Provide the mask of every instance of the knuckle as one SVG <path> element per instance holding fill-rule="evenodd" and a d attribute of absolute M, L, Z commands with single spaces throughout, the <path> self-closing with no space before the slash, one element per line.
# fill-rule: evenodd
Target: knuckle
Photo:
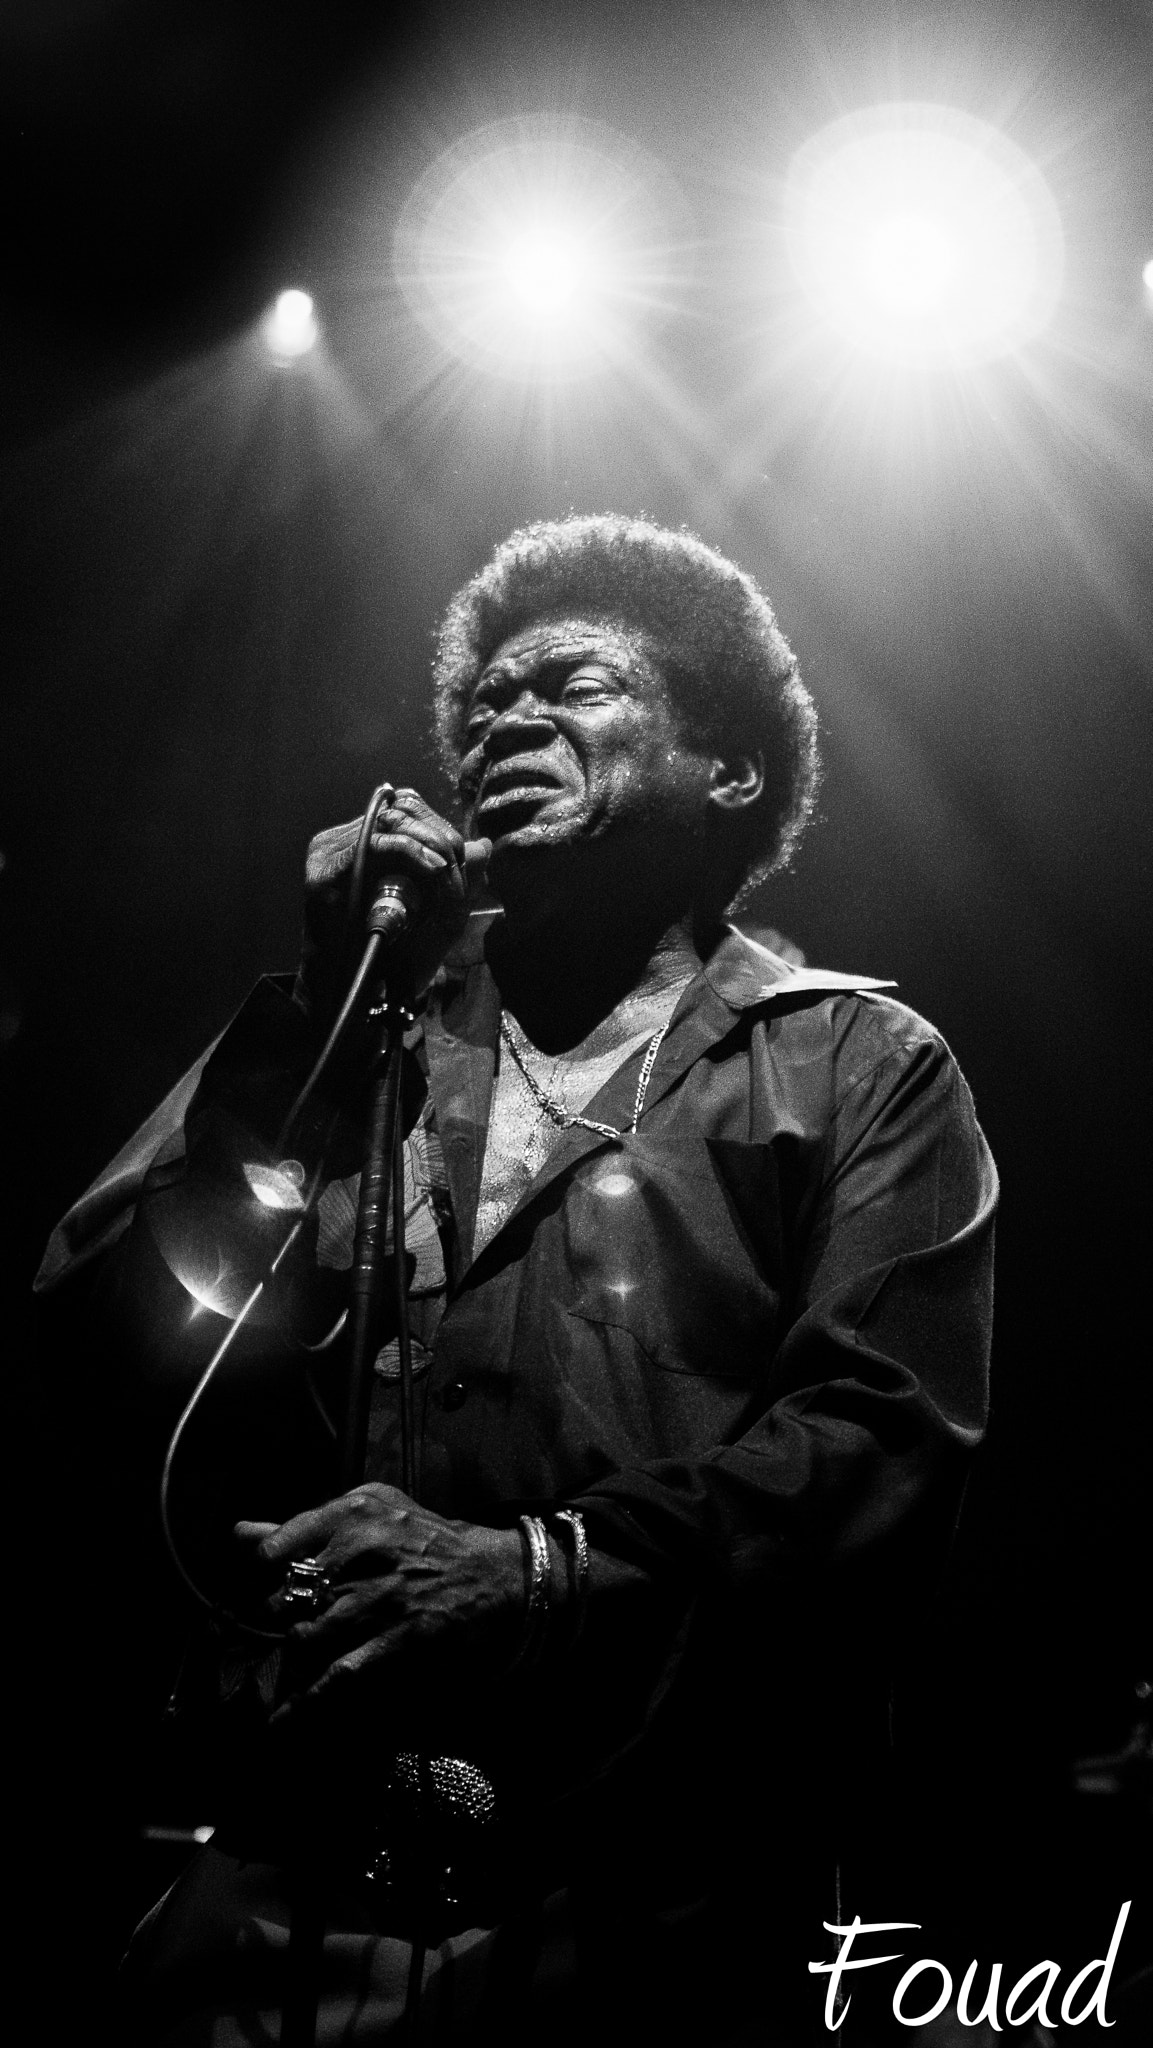
<path fill-rule="evenodd" d="M 332 890 L 348 865 L 347 860 L 338 853 L 330 852 L 308 856 L 305 869 L 305 884 L 309 890 L 320 893 Z"/>
<path fill-rule="evenodd" d="M 308 843 L 306 858 L 327 858 L 346 849 L 350 833 L 356 829 L 356 824 L 342 823 L 331 827 L 323 828 L 312 836 Z"/>

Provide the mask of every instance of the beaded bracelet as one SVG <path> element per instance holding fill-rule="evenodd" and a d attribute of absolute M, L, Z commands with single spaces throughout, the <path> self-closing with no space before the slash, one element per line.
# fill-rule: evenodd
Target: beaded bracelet
<path fill-rule="evenodd" d="M 528 1576 L 525 1618 L 521 1642 L 510 1668 L 515 1669 L 534 1664 L 539 1656 L 546 1627 L 551 1595 L 552 1564 L 545 1527 L 541 1517 L 527 1514 L 519 1517 L 519 1526 L 525 1546 L 525 1558 Z"/>
<path fill-rule="evenodd" d="M 558 1527 L 558 1540 L 563 1543 L 565 1531 L 571 1538 L 570 1586 L 574 1612 L 569 1631 L 568 1644 L 569 1650 L 575 1645 L 583 1627 L 587 1605 L 589 1566 L 589 1552 L 586 1532 L 581 1514 L 575 1510 L 565 1508 L 556 1512 L 552 1519 Z"/>

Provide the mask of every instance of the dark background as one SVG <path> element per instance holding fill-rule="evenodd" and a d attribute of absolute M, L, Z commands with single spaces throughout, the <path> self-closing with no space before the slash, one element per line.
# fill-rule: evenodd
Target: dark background
<path fill-rule="evenodd" d="M 32 1926 L 70 1944 L 76 1982 L 109 1955 L 159 1871 L 135 1845 L 142 1822 L 198 1822 L 149 1772 L 141 1706 L 116 1668 L 93 1670 L 94 1608 L 118 1597 L 123 1561 L 108 1553 L 70 1373 L 30 1364 L 28 1285 L 49 1226 L 234 1008 L 257 971 L 294 964 L 302 851 L 313 829 L 356 811 L 381 772 L 434 789 L 423 695 L 431 626 L 450 594 L 512 526 L 534 516 L 611 507 L 689 524 L 752 571 L 770 592 L 823 712 L 827 772 L 822 815 L 797 864 L 754 907 L 820 963 L 887 976 L 943 1029 L 966 1070 L 1003 1176 L 994 1427 L 907 1707 L 922 1917 L 988 1957 L 1009 1941 L 1077 1963 L 1103 1951 L 1120 1903 L 1148 1870 L 1148 1826 L 1135 1797 L 1076 1790 L 1076 1760 L 1126 1743 L 1148 1659 L 1148 1153 L 1146 1139 L 1153 567 L 1150 302 L 1139 274 L 1153 251 L 1153 12 L 1115 0 L 1001 4 L 425 6 L 395 17 L 377 5 L 42 3 L 4 12 L 0 95 L 8 223 L 2 260 L 5 645 L 0 984 L 11 1386 L 8 1544 L 33 1619 L 10 1629 L 27 1723 L 14 1788 L 30 1813 L 27 1902 Z M 765 262 L 763 236 L 793 149 L 836 114 L 894 97 L 943 100 L 999 124 L 1045 171 L 1065 223 L 1066 290 L 1050 330 L 1016 359 L 909 393 L 895 413 L 783 349 L 791 279 Z M 631 369 L 548 395 L 463 368 L 412 323 L 389 275 L 392 226 L 412 182 L 442 148 L 484 121 L 553 108 L 604 120 L 664 161 L 683 197 L 684 299 L 649 329 Z M 297 372 L 275 370 L 254 335 L 260 311 L 289 282 L 317 294 L 324 344 Z M 1148 1908 L 1135 1908 L 1129 1966 L 1150 1949 Z"/>

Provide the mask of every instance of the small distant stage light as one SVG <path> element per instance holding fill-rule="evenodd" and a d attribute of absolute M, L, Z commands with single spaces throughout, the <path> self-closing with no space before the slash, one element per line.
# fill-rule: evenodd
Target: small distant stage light
<path fill-rule="evenodd" d="M 679 194 L 663 169 L 636 144 L 600 123 L 575 117 L 539 115 L 497 122 L 465 136 L 434 162 L 415 187 L 401 213 L 395 240 L 395 264 L 401 286 L 417 318 L 445 345 L 469 363 L 507 377 L 561 379 L 587 374 L 630 347 L 637 320 L 662 304 L 671 281 Z"/>
<path fill-rule="evenodd" d="M 954 108 L 926 103 L 890 103 L 842 118 L 805 143 L 790 167 L 786 199 L 786 224 L 791 256 L 802 281 L 834 331 L 878 357 L 905 363 L 975 364 L 1007 353 L 1045 325 L 1060 292 L 1064 242 L 1057 207 L 1040 173 L 1020 149 L 991 126 Z"/>
<path fill-rule="evenodd" d="M 300 289 L 289 289 L 281 292 L 264 317 L 262 328 L 265 344 L 274 361 L 283 366 L 291 364 L 309 352 L 316 344 L 319 334 L 319 326 L 312 297 Z"/>

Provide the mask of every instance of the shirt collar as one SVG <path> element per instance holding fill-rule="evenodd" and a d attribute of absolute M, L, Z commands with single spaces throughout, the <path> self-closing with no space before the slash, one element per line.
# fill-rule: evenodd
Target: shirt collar
<path fill-rule="evenodd" d="M 795 967 L 733 925 L 725 925 L 721 939 L 703 965 L 703 976 L 711 988 L 732 1010 L 741 1011 L 770 999 L 781 1000 L 794 995 L 882 990 L 895 987 L 895 981 L 813 967 Z M 471 912 L 467 926 L 448 956 L 443 971 L 446 978 L 456 979 L 483 961 L 486 935 L 493 922 L 503 914 L 497 909 Z"/>
<path fill-rule="evenodd" d="M 793 995 L 869 991 L 895 987 L 894 981 L 812 967 L 795 967 L 730 924 L 703 967 L 703 974 L 713 990 L 730 1008 L 740 1011 L 770 1000 L 783 1000 Z"/>

